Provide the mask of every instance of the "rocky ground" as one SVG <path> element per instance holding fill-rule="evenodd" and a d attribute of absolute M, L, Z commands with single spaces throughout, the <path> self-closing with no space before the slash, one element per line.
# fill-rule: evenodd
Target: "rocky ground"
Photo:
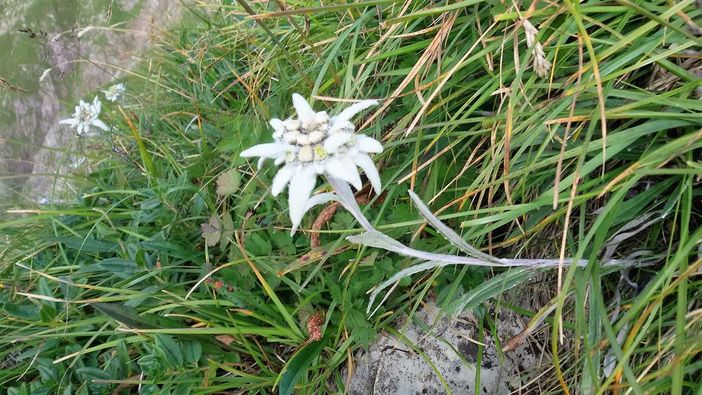
<path fill-rule="evenodd" d="M 152 38 L 169 26 L 179 13 L 178 7 L 171 0 L 123 0 L 115 2 L 121 11 L 134 14 L 124 23 L 111 26 L 110 7 L 87 18 L 81 18 L 81 25 L 65 31 L 66 17 L 60 18 L 49 8 L 41 23 L 29 22 L 23 13 L 28 12 L 30 2 L 22 1 L 10 4 L 4 14 L 12 16 L 0 23 L 0 33 L 13 49 L 28 45 L 37 45 L 36 62 L 15 66 L 22 69 L 16 74 L 31 80 L 16 84 L 21 90 L 8 92 L 0 101 L 1 108 L 10 117 L 0 125 L 0 138 L 7 139 L 8 144 L 0 144 L 0 172 L 11 175 L 7 186 L 28 198 L 38 201 L 56 196 L 56 191 L 67 187 L 63 180 L 57 180 L 56 175 L 63 174 L 80 155 L 81 148 L 76 143 L 73 131 L 57 122 L 72 115 L 73 102 L 124 74 L 122 70 L 128 70 L 140 61 L 140 53 L 149 46 Z M 28 28 L 35 32 L 42 32 L 37 36 L 19 32 L 20 28 Z M 14 80 L 8 77 L 8 83 Z"/>
<path fill-rule="evenodd" d="M 528 342 L 523 342 L 510 352 L 502 353 L 499 344 L 507 341 L 522 331 L 527 323 L 517 314 L 501 309 L 496 318 L 498 339 L 480 336 L 476 320 L 472 313 L 464 312 L 454 319 L 440 315 L 438 306 L 430 300 L 417 314 L 411 322 L 398 323 L 397 328 L 402 336 L 397 336 L 387 333 L 381 334 L 368 350 L 358 353 L 348 393 L 356 395 L 375 394 L 447 394 L 447 387 L 455 394 L 467 394 L 476 392 L 486 394 L 508 394 L 521 389 L 538 373 L 536 367 L 547 362 L 535 354 Z M 476 379 L 479 375 L 479 386 Z"/>

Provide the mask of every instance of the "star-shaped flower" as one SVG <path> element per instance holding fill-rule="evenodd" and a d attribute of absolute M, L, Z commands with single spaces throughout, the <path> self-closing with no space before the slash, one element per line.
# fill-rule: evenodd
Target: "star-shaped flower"
<path fill-rule="evenodd" d="M 124 83 L 120 83 L 113 85 L 106 90 L 102 91 L 105 95 L 106 100 L 113 102 L 117 101 L 123 95 L 126 90 L 126 87 Z"/>
<path fill-rule="evenodd" d="M 274 142 L 256 145 L 242 152 L 241 157 L 259 157 L 259 168 L 266 159 L 273 159 L 276 165 L 284 164 L 274 178 L 271 189 L 272 195 L 277 196 L 289 183 L 289 207 L 292 224 L 292 233 L 296 230 L 306 212 L 315 205 L 327 202 L 333 198 L 333 194 L 323 194 L 311 197 L 319 174 L 342 180 L 352 185 L 358 190 L 363 187 L 357 166 L 364 171 L 376 193 L 380 193 L 381 183 L 379 175 L 374 163 L 369 154 L 383 152 L 383 147 L 377 140 L 364 135 L 355 133 L 355 126 L 351 122 L 352 116 L 378 103 L 374 100 L 366 100 L 353 104 L 335 116 L 329 116 L 325 111 L 315 112 L 307 101 L 299 94 L 293 94 L 293 104 L 297 113 L 298 119 L 290 118 L 284 121 L 274 118 L 269 122 L 274 130 L 273 136 Z"/>
<path fill-rule="evenodd" d="M 77 135 L 93 135 L 92 125 L 107 132 L 110 128 L 102 121 L 98 117 L 101 111 L 101 103 L 97 96 L 95 97 L 92 103 L 82 101 L 82 99 L 76 107 L 72 118 L 62 120 L 58 123 L 67 124 L 77 129 Z"/>

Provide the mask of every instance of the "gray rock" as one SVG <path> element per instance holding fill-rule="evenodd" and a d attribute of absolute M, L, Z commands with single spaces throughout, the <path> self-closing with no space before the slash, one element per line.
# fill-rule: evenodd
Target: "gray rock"
<path fill-rule="evenodd" d="M 361 351 L 356 356 L 356 365 L 347 392 L 354 395 L 377 394 L 442 394 L 450 392 L 456 394 L 474 394 L 476 386 L 476 370 L 479 370 L 479 393 L 490 394 L 507 394 L 523 386 L 534 373 L 537 360 L 526 343 L 505 354 L 497 351 L 495 339 L 489 336 L 489 329 L 484 331 L 486 337 L 480 340 L 476 318 L 469 312 L 464 312 L 454 319 L 440 315 L 438 307 L 431 300 L 415 316 L 412 322 L 401 323 L 397 329 L 404 337 L 396 337 L 389 333 L 382 333 L 367 351 Z M 504 342 L 523 330 L 524 326 L 517 315 L 502 311 L 496 318 L 498 336 Z M 478 352 L 482 346 L 482 355 Z"/>

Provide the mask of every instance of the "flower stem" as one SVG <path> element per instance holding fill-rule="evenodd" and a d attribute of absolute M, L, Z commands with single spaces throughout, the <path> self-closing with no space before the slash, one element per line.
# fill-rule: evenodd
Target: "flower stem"
<path fill-rule="evenodd" d="M 364 215 L 356 201 L 354 196 L 348 184 L 345 181 L 329 176 L 327 178 L 329 183 L 336 193 L 339 202 L 350 212 L 363 228 L 367 230 L 368 232 L 377 231 Z"/>

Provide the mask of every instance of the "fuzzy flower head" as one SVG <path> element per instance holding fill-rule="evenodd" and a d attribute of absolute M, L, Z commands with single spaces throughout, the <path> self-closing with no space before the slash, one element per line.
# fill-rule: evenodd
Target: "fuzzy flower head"
<path fill-rule="evenodd" d="M 126 90 L 126 87 L 124 83 L 119 83 L 114 85 L 113 85 L 106 90 L 102 91 L 105 95 L 106 100 L 113 102 L 119 100 Z"/>
<path fill-rule="evenodd" d="M 101 129 L 105 131 L 109 131 L 109 127 L 102 121 L 98 118 L 101 111 L 101 103 L 97 96 L 95 97 L 92 103 L 82 101 L 82 99 L 76 107 L 72 118 L 62 120 L 58 123 L 67 124 L 77 129 L 77 135 L 93 135 L 94 133 L 92 129 L 93 126 Z"/>
<path fill-rule="evenodd" d="M 273 159 L 276 165 L 282 165 L 273 180 L 271 190 L 273 196 L 277 196 L 289 183 L 289 209 L 294 232 L 305 213 L 314 205 L 329 201 L 327 193 L 310 198 L 319 174 L 345 181 L 358 190 L 363 186 L 357 166 L 362 168 L 376 193 L 380 193 L 381 183 L 379 175 L 374 163 L 369 154 L 383 152 L 383 147 L 377 140 L 364 135 L 355 133 L 355 127 L 351 121 L 353 116 L 369 107 L 377 105 L 376 100 L 366 100 L 353 104 L 334 116 L 329 116 L 325 111 L 315 112 L 307 101 L 299 94 L 293 94 L 293 102 L 298 118 L 291 118 L 284 120 L 274 118 L 269 122 L 274 130 L 273 137 L 274 142 L 254 146 L 242 152 L 241 157 L 259 157 L 259 168 L 266 159 Z"/>

